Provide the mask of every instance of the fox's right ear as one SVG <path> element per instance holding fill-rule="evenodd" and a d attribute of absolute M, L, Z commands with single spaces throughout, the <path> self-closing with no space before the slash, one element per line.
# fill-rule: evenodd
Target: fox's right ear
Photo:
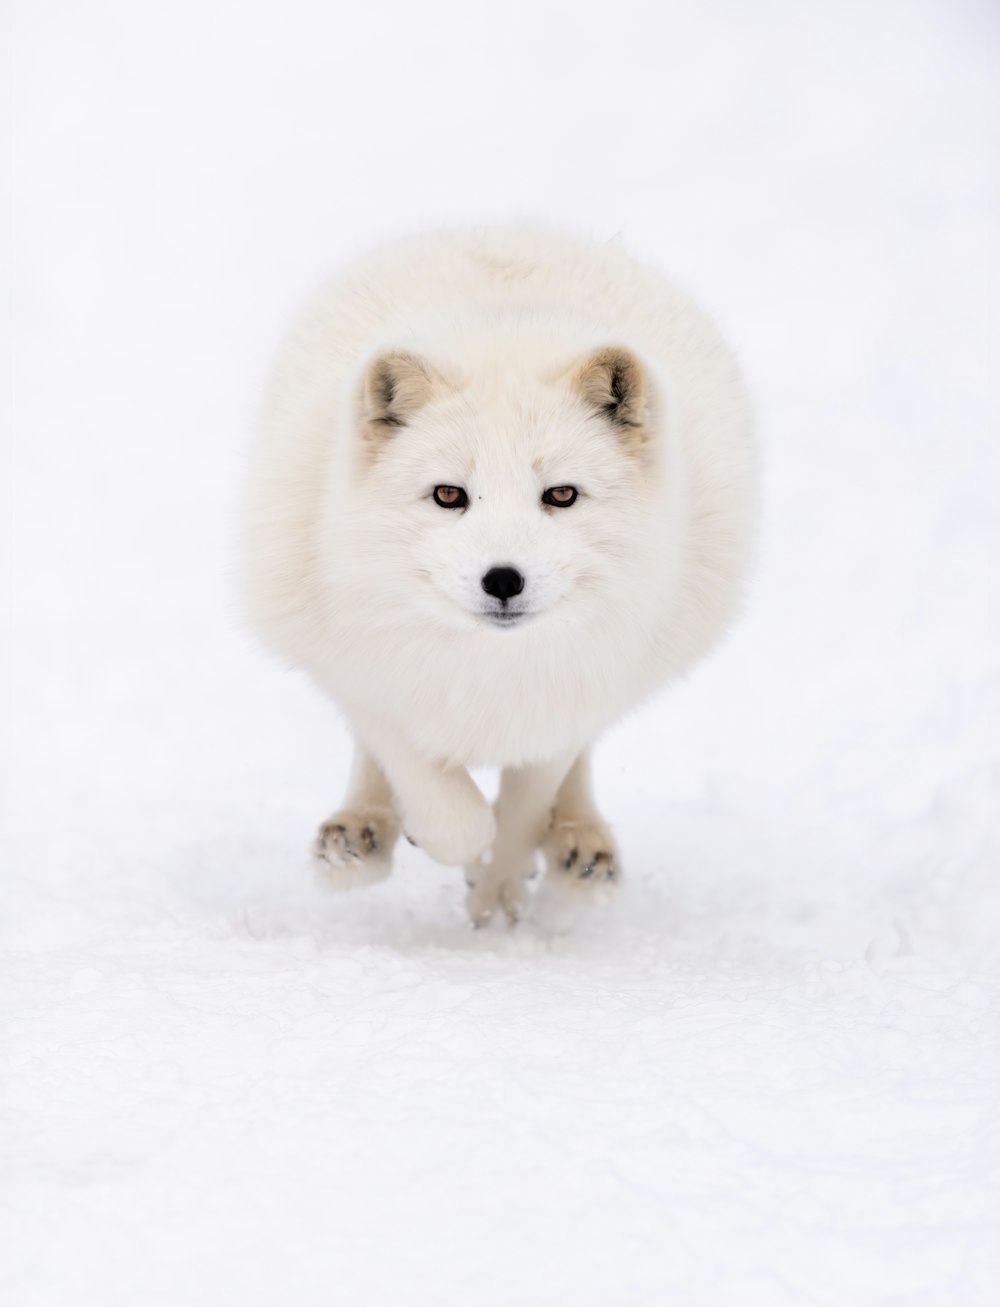
<path fill-rule="evenodd" d="M 435 389 L 444 380 L 428 362 L 414 354 L 399 350 L 390 350 L 379 355 L 370 363 L 365 374 L 362 398 L 362 410 L 366 434 L 380 438 L 391 434 L 397 428 L 406 426 L 409 419 L 427 403 Z"/>

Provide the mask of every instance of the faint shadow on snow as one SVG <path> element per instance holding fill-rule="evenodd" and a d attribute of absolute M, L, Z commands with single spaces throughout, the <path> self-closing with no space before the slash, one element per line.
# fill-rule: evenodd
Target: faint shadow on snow
<path fill-rule="evenodd" d="M 376 948 L 407 954 L 442 951 L 472 955 L 525 956 L 540 952 L 615 952 L 639 934 L 664 941 L 677 933 L 677 909 L 663 885 L 629 883 L 593 897 L 537 893 L 543 878 L 536 880 L 535 902 L 526 919 L 513 926 L 500 914 L 483 929 L 473 929 L 464 909 L 465 889 L 460 869 L 436 866 L 414 849 L 400 850 L 392 877 L 382 883 L 341 893 L 331 892 L 318 880 L 308 859 L 274 843 L 261 841 L 249 854 L 245 846 L 224 848 L 219 843 L 178 851 L 169 874 L 173 914 L 198 931 L 222 940 L 289 945 L 327 953 Z"/>

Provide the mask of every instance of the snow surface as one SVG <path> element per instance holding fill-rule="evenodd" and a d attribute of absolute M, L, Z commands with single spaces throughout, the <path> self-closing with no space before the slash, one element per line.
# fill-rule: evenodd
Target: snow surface
<path fill-rule="evenodd" d="M 964 0 L 786 3 L 411 5 L 33 0 L 17 8 L 18 325 L 13 670 L 4 833 L 6 1059 L 0 1297 L 11 1307 L 228 1304 L 643 1307 L 983 1305 L 1000 1301 L 998 693 L 985 596 L 997 549 L 997 395 L 987 374 L 997 301 L 997 8 Z M 740 351 L 758 402 L 764 465 L 761 555 L 745 618 L 716 657 L 610 733 L 598 753 L 599 794 L 626 856 L 629 883 L 618 904 L 559 935 L 537 924 L 473 933 L 464 921 L 460 877 L 403 846 L 394 878 L 364 895 L 327 897 L 309 876 L 303 852 L 345 782 L 348 744 L 333 709 L 242 634 L 232 595 L 232 529 L 246 431 L 276 334 L 316 277 L 375 240 L 425 225 L 535 215 L 610 237 L 670 269 L 718 314 Z"/>

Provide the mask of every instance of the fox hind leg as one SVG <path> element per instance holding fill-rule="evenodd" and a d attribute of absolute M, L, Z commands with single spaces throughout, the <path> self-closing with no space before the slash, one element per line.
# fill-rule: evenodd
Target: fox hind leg
<path fill-rule="evenodd" d="M 558 790 L 572 760 L 571 756 L 563 755 L 543 763 L 504 769 L 495 809 L 497 832 L 489 861 L 482 857 L 466 866 L 467 908 L 473 925 L 484 925 L 499 907 L 512 923 L 523 917 L 528 901 L 528 883 L 534 872 L 534 856 L 544 838 Z"/>

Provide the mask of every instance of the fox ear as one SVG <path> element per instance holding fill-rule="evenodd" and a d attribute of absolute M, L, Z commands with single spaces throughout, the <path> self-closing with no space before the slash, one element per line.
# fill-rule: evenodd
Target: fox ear
<path fill-rule="evenodd" d="M 616 427 L 629 444 L 641 445 L 646 438 L 645 431 L 648 421 L 648 390 L 641 363 L 624 345 L 605 345 L 588 355 L 572 369 L 573 384 L 584 400 Z"/>
<path fill-rule="evenodd" d="M 391 350 L 380 354 L 370 363 L 365 374 L 362 403 L 364 419 L 369 432 L 374 435 L 384 436 L 396 428 L 405 426 L 410 417 L 426 404 L 441 379 L 429 363 L 414 354 L 398 350 Z"/>

